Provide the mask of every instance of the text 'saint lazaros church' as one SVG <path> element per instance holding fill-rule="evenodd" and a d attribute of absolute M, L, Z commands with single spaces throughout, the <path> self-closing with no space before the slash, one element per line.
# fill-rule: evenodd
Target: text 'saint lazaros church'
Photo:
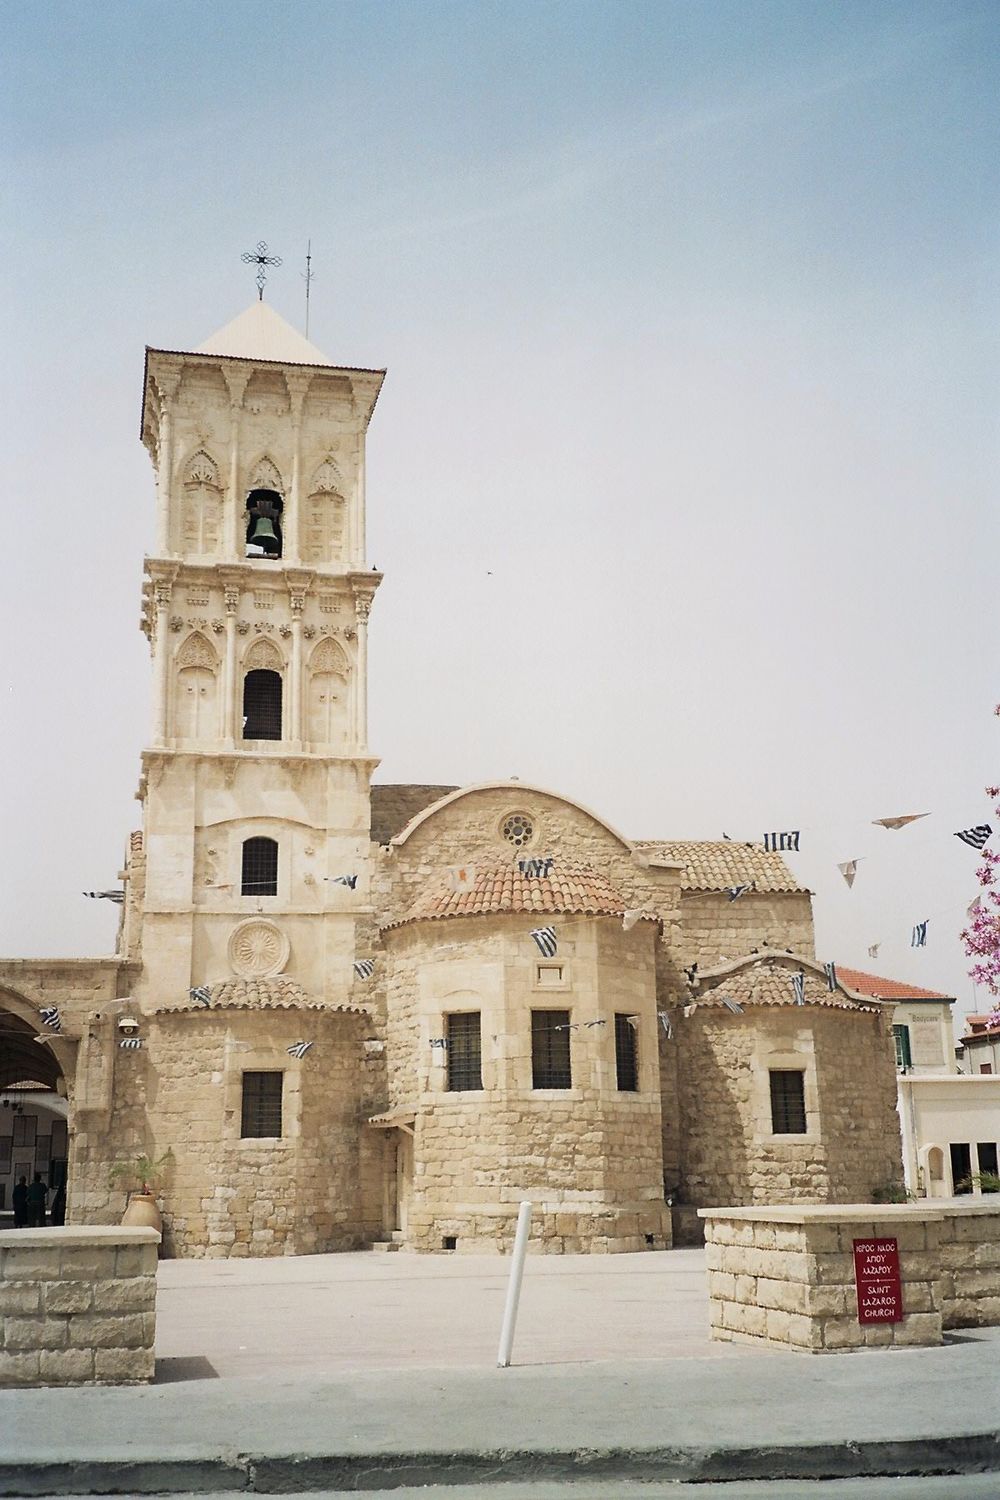
<path fill-rule="evenodd" d="M 151 644 L 155 710 L 141 774 L 142 827 L 128 842 L 118 951 L 112 959 L 0 961 L 4 1041 L 1 1087 L 28 1080 L 46 1088 L 35 1111 L 36 1147 L 48 1131 L 48 1169 L 67 1173 L 67 1223 L 116 1223 L 126 1200 L 108 1174 L 125 1157 L 174 1153 L 161 1193 L 165 1254 L 222 1256 L 317 1252 L 393 1242 L 415 1250 L 508 1248 L 521 1199 L 532 1199 L 538 1247 L 554 1251 L 632 1251 L 693 1239 L 697 1206 L 866 1201 L 902 1182 L 891 1007 L 829 982 L 814 953 L 811 901 L 779 855 L 749 844 L 626 838 L 598 814 L 554 792 L 515 781 L 449 786 L 371 784 L 378 761 L 367 739 L 368 618 L 381 577 L 365 565 L 365 442 L 384 372 L 333 365 L 261 300 L 193 352 L 147 349 L 141 432 L 156 474 L 156 533 L 143 584 L 143 628 Z M 14 1140 L 7 1174 L 42 1160 Z"/>

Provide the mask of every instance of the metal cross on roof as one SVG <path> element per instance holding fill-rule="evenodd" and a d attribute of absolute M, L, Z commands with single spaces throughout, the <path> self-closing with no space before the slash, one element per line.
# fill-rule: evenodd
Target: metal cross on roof
<path fill-rule="evenodd" d="M 258 268 L 256 278 L 259 295 L 259 300 L 263 300 L 263 291 L 266 280 L 266 267 L 271 266 L 276 267 L 282 265 L 282 257 L 268 255 L 268 247 L 265 241 L 258 241 L 255 252 L 245 252 L 241 258 L 244 263 L 251 264 L 256 264 Z"/>

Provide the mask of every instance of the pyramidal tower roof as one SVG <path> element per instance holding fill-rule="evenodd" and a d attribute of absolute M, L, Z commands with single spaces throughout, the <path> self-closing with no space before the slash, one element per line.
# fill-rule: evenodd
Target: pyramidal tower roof
<path fill-rule="evenodd" d="M 328 358 L 266 303 L 256 299 L 250 306 L 192 351 L 198 353 L 290 364 L 335 367 Z"/>

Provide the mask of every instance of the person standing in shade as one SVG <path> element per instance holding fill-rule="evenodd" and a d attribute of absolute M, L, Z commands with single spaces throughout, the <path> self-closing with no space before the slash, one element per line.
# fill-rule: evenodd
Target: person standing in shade
<path fill-rule="evenodd" d="M 26 1177 L 22 1175 L 12 1190 L 12 1204 L 14 1216 L 14 1227 L 26 1227 L 28 1223 L 28 1192 Z"/>
<path fill-rule="evenodd" d="M 44 1227 L 46 1220 L 46 1206 L 48 1190 L 42 1179 L 41 1174 L 36 1172 L 32 1183 L 28 1186 L 27 1191 L 28 1223 L 30 1227 Z"/>

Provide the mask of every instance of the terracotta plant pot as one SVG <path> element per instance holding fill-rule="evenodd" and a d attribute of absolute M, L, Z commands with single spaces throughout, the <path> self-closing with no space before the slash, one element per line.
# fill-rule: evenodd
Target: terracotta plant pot
<path fill-rule="evenodd" d="M 154 1195 L 147 1193 L 134 1193 L 130 1198 L 121 1221 L 122 1225 L 134 1227 L 150 1227 L 162 1233 L 162 1218 Z"/>

